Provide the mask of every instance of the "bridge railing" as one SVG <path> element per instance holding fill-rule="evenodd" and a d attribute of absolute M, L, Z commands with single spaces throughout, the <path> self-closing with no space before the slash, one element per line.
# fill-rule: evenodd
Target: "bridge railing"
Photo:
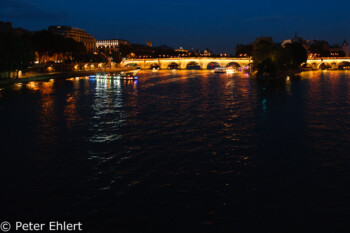
<path fill-rule="evenodd" d="M 308 58 L 308 60 L 350 60 L 350 57 L 316 57 L 314 58 Z"/>

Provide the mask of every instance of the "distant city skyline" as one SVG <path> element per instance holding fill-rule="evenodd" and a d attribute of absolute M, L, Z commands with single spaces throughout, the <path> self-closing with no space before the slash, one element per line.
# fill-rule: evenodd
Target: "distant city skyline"
<path fill-rule="evenodd" d="M 151 0 L 146 2 L 141 0 L 134 0 L 117 2 L 110 0 L 106 0 L 102 3 L 90 0 L 62 0 L 55 2 L 40 0 L 33 1 L 25 0 L 0 0 L 0 20 L 12 22 L 14 27 L 20 27 L 30 30 L 39 30 L 46 29 L 52 25 L 66 25 L 83 29 L 98 39 L 105 39 L 116 38 L 128 40 L 132 43 L 146 44 L 146 40 L 152 41 L 154 46 L 165 44 L 174 48 L 182 47 L 187 49 L 192 48 L 204 49 L 208 48 L 215 52 L 221 52 L 234 53 L 234 49 L 237 43 L 249 43 L 261 36 L 271 36 L 276 43 L 293 37 L 295 33 L 308 40 L 318 39 L 340 44 L 346 39 L 350 39 L 349 12 L 350 3 L 346 2 L 330 5 L 328 1 L 303 1 L 299 0 L 282 2 L 274 0 L 261 1 L 251 0 L 248 6 L 246 1 L 237 1 L 233 2 L 226 0 L 216 1 L 214 5 L 211 1 L 204 1 L 194 0 L 190 1 L 180 0 L 175 2 L 164 0 Z"/>

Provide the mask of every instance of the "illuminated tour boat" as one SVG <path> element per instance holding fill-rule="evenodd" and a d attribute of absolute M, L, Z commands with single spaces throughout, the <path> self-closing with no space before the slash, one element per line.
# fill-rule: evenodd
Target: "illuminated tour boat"
<path fill-rule="evenodd" d="M 227 67 L 226 69 L 226 73 L 235 73 L 236 71 L 236 69 L 232 67 Z"/>
<path fill-rule="evenodd" d="M 111 79 L 128 80 L 137 80 L 138 78 L 135 74 L 134 72 L 129 72 L 125 73 L 123 72 L 119 74 L 110 73 L 98 72 L 100 73 L 96 73 L 96 75 L 90 75 L 90 78 L 103 79 Z"/>
<path fill-rule="evenodd" d="M 226 68 L 224 67 L 217 67 L 214 69 L 214 73 L 226 73 Z"/>

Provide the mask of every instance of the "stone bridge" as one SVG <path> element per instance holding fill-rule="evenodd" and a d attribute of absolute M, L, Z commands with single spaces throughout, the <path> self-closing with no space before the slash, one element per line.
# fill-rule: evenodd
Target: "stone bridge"
<path fill-rule="evenodd" d="M 346 66 L 350 67 L 350 57 L 322 57 L 324 58 L 320 58 L 308 59 L 307 63 L 302 66 L 305 67 L 311 68 L 315 70 L 320 69 L 324 69 L 328 68 L 333 69 L 338 69 L 340 65 L 341 66 Z"/>
<path fill-rule="evenodd" d="M 231 66 L 242 67 L 250 66 L 253 62 L 251 58 L 243 58 L 221 57 L 217 58 L 213 57 L 181 57 L 177 58 L 160 58 L 138 59 L 128 59 L 121 62 L 122 67 L 129 66 L 138 66 L 142 69 L 151 69 L 151 67 L 157 66 L 161 69 L 167 69 L 172 66 L 176 66 L 180 69 L 186 69 L 188 65 L 193 65 L 200 66 L 201 69 L 207 69 L 209 64 L 209 66 L 212 65 L 223 67 Z M 337 69 L 341 66 L 346 66 L 350 67 L 350 57 L 344 57 L 340 58 L 334 57 L 325 57 L 319 58 L 310 59 L 302 66 L 314 69 L 313 70 L 330 68 L 331 69 Z"/>
<path fill-rule="evenodd" d="M 252 64 L 252 60 L 249 58 L 232 58 L 224 57 L 226 58 L 219 57 L 221 58 L 207 57 L 181 57 L 177 58 L 166 58 L 132 59 L 128 59 L 121 62 L 122 67 L 129 66 L 138 66 L 142 69 L 149 69 L 152 67 L 157 66 L 161 69 L 167 69 L 172 66 L 176 66 L 180 69 L 186 69 L 188 65 L 200 66 L 201 69 L 207 69 L 208 65 L 213 65 L 223 67 L 230 66 L 243 67 Z"/>

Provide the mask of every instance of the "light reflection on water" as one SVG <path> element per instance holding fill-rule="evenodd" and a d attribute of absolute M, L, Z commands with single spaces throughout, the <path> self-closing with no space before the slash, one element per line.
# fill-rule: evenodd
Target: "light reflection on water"
<path fill-rule="evenodd" d="M 92 107 L 94 113 L 92 117 L 93 121 L 91 125 L 90 131 L 95 133 L 90 137 L 89 141 L 97 143 L 110 143 L 116 141 L 121 138 L 120 134 L 116 133 L 120 128 L 124 126 L 126 115 L 123 109 L 123 98 L 121 90 L 121 80 L 103 79 L 97 79 L 94 97 L 94 101 Z"/>
<path fill-rule="evenodd" d="M 159 226 L 163 232 L 204 232 L 209 221 L 214 232 L 222 232 L 234 228 L 243 232 L 252 221 L 256 224 L 247 228 L 255 232 L 262 227 L 271 225 L 286 226 L 291 222 L 304 227 L 306 218 L 313 224 L 313 216 L 319 221 L 327 223 L 337 220 L 335 212 L 348 216 L 350 188 L 349 160 L 350 142 L 350 73 L 346 71 L 333 72 L 310 72 L 273 83 L 258 82 L 242 74 L 227 75 L 204 71 L 178 71 L 139 71 L 139 81 L 128 81 L 82 77 L 44 82 L 11 85 L 0 90 L 1 128 L 4 132 L 10 132 L 8 137 L 3 138 L 2 157 L 3 171 L 7 178 L 8 190 L 0 197 L 2 209 L 9 216 L 18 214 L 14 210 L 21 209 L 23 215 L 35 215 L 44 216 L 57 213 L 67 217 L 81 217 L 93 230 L 104 224 L 107 229 L 119 230 L 126 226 L 126 232 L 133 232 L 137 223 L 142 227 Z M 114 224 L 116 215 L 120 220 Z M 4 152 L 12 149 L 11 155 Z"/>

